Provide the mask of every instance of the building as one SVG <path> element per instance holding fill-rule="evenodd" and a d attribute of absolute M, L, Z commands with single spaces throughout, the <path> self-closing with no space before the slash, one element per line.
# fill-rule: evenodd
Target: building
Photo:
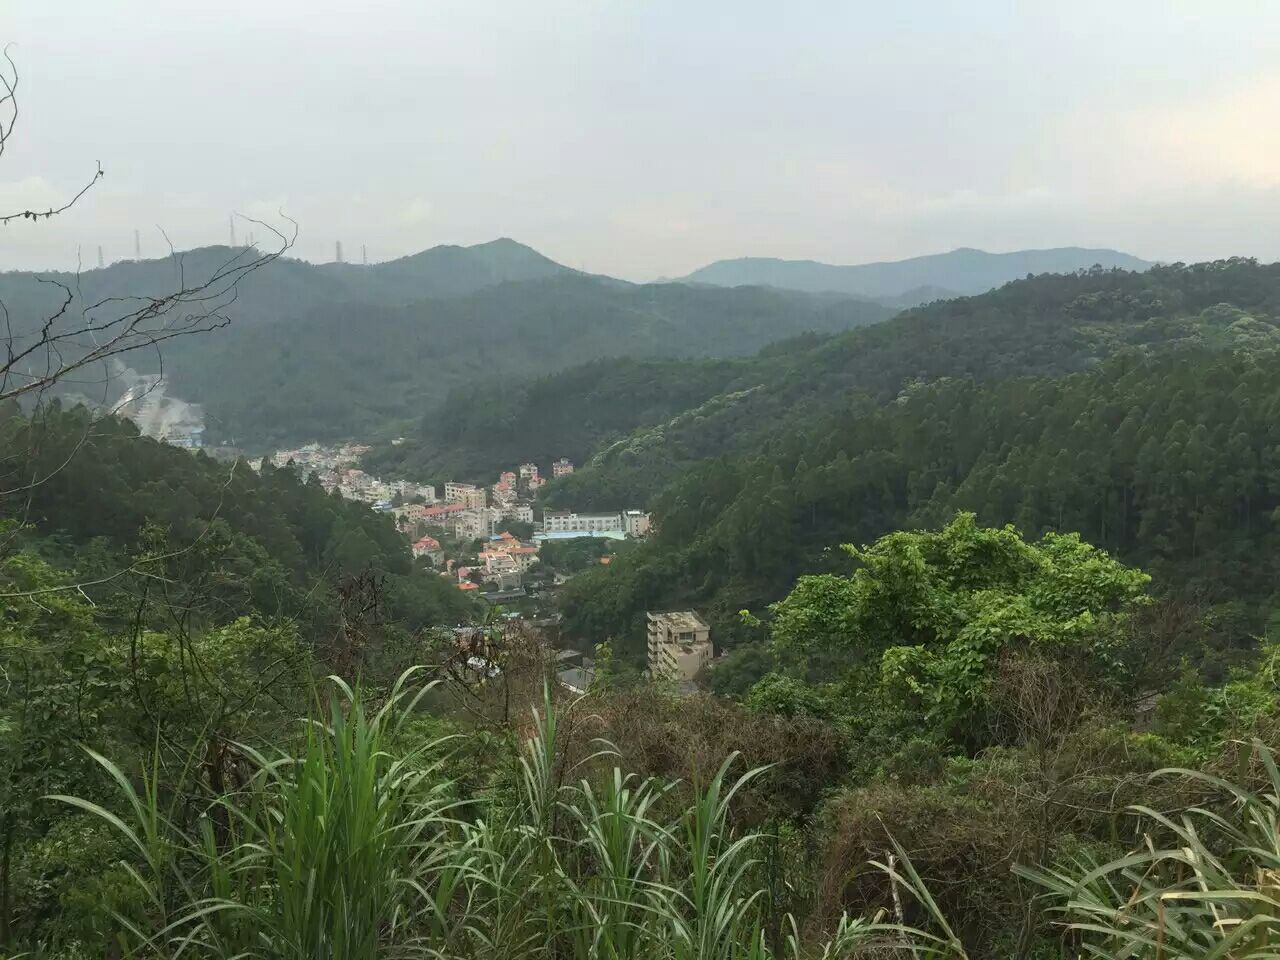
<path fill-rule="evenodd" d="M 486 490 L 471 484 L 447 482 L 444 489 L 446 502 L 465 505 L 468 509 L 483 509 L 487 504 Z"/>
<path fill-rule="evenodd" d="M 648 632 L 648 655 L 649 673 L 651 677 L 681 683 L 691 682 L 712 659 L 713 651 L 709 627 L 695 611 L 680 611 L 663 613 L 647 612 Z"/>
<path fill-rule="evenodd" d="M 411 549 L 414 557 L 425 557 L 434 564 L 438 564 L 443 558 L 443 550 L 438 540 L 429 536 L 424 536 L 413 543 Z"/>
<path fill-rule="evenodd" d="M 532 463 L 525 463 L 520 465 L 519 470 L 519 481 L 526 483 L 539 477 L 539 470 L 536 464 Z"/>
<path fill-rule="evenodd" d="M 553 478 L 558 478 L 572 474 L 574 471 L 574 464 L 566 458 L 562 458 L 552 463 L 552 472 Z"/>
<path fill-rule="evenodd" d="M 569 511 L 549 511 L 544 513 L 542 530 L 546 534 L 567 533 L 577 533 L 583 535 L 591 535 L 610 532 L 625 533 L 622 515 L 618 513 L 604 514 L 580 514 Z"/>
<path fill-rule="evenodd" d="M 459 514 L 464 512 L 468 509 L 466 505 L 461 503 L 447 503 L 425 508 L 422 512 L 420 519 L 427 523 L 447 525 Z"/>
<path fill-rule="evenodd" d="M 531 505 L 526 503 L 514 503 L 507 506 L 502 507 L 500 513 L 501 519 L 506 520 L 512 520 L 532 524 L 534 519 L 533 509 Z"/>
<path fill-rule="evenodd" d="M 624 532 L 630 537 L 640 538 L 645 536 L 649 533 L 651 525 L 650 515 L 638 510 L 626 510 L 622 515 Z"/>
<path fill-rule="evenodd" d="M 459 538 L 465 540 L 481 539 L 491 535 L 493 527 L 493 519 L 489 516 L 490 512 L 489 508 L 477 509 L 464 508 L 461 512 L 457 514 L 454 523 L 455 535 Z"/>
<path fill-rule="evenodd" d="M 490 572 L 510 570 L 523 574 L 539 559 L 539 547 L 523 543 L 511 533 L 504 531 L 501 535 L 495 536 L 478 556 L 486 565 L 486 570 Z"/>
<path fill-rule="evenodd" d="M 436 492 L 434 486 L 429 484 L 419 484 L 409 481 L 402 480 L 391 483 L 391 488 L 405 500 L 409 501 L 420 499 L 425 503 L 430 504 L 436 502 Z"/>

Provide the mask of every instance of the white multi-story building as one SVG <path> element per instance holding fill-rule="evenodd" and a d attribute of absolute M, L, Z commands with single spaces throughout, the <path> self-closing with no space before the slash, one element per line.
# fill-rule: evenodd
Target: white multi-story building
<path fill-rule="evenodd" d="M 570 511 L 557 511 L 549 510 L 544 513 L 543 533 L 580 533 L 587 535 L 602 533 L 620 533 L 633 537 L 643 537 L 650 531 L 650 515 L 636 509 L 617 513 L 581 514 Z"/>
<path fill-rule="evenodd" d="M 648 660 L 649 672 L 652 677 L 681 683 L 692 681 L 712 659 L 713 647 L 710 637 L 710 626 L 694 611 L 680 611 L 663 613 L 647 612 L 648 632 Z"/>
<path fill-rule="evenodd" d="M 566 458 L 562 458 L 552 463 L 552 472 L 553 478 L 558 478 L 574 473 L 574 464 Z"/>
<path fill-rule="evenodd" d="M 508 520 L 513 520 L 532 524 L 534 518 L 532 505 L 525 503 L 512 503 L 508 505 L 503 505 L 500 510 L 501 519 Z"/>
<path fill-rule="evenodd" d="M 580 533 L 587 535 L 595 533 L 615 532 L 624 533 L 623 519 L 620 513 L 600 514 L 580 514 L 569 511 L 545 511 L 543 521 L 543 533 Z"/>

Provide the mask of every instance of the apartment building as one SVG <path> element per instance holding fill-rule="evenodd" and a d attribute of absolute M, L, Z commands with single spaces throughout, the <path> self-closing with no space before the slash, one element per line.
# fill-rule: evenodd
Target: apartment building
<path fill-rule="evenodd" d="M 713 651 L 709 625 L 694 611 L 647 612 L 648 632 L 648 666 L 650 676 L 679 683 L 691 682 L 712 659 Z"/>

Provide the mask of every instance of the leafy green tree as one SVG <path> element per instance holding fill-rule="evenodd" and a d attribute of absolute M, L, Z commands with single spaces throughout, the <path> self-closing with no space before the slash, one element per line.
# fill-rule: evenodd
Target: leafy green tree
<path fill-rule="evenodd" d="M 972 514 L 961 514 L 940 531 L 894 532 L 866 548 L 845 547 L 858 565 L 851 575 L 828 574 L 802 577 L 790 595 L 772 606 L 774 642 L 782 652 L 812 655 L 838 649 L 850 657 L 850 669 L 875 687 L 873 701 L 916 717 L 955 742 L 973 743 L 988 703 L 988 692 L 1002 658 L 1023 652 L 1060 661 L 1089 676 L 1104 689 L 1124 682 L 1122 658 L 1130 618 L 1147 600 L 1148 575 L 1124 565 L 1073 535 L 1050 534 L 1030 544 L 1011 527 L 983 529 Z M 853 701 L 845 710 L 857 713 L 861 704 Z"/>

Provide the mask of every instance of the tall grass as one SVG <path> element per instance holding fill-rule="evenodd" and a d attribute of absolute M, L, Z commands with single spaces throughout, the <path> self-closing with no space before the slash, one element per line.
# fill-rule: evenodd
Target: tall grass
<path fill-rule="evenodd" d="M 1131 808 L 1148 826 L 1140 848 L 1107 864 L 1082 861 L 1064 869 L 1019 868 L 1020 873 L 1042 885 L 1066 928 L 1086 955 L 1131 960 L 1271 960 L 1280 956 L 1280 773 L 1272 749 L 1257 741 L 1251 754 L 1265 776 L 1262 789 L 1254 789 L 1197 771 L 1181 769 L 1162 770 L 1153 776 L 1182 778 L 1188 786 L 1206 788 L 1217 795 L 1217 802 L 1192 806 L 1173 816 L 1144 806 Z"/>
<path fill-rule="evenodd" d="M 759 833 L 734 833 L 729 815 L 734 796 L 762 770 L 732 774 L 739 758 L 732 755 L 684 806 L 673 803 L 675 786 L 629 775 L 608 761 L 616 754 L 607 744 L 570 769 L 559 736 L 560 717 L 548 696 L 516 763 L 514 796 L 484 804 L 485 814 L 466 819 L 437 760 L 441 744 L 432 742 L 395 757 L 389 745 L 426 690 L 411 692 L 406 673 L 381 709 L 371 714 L 363 698 L 337 680 L 324 717 L 307 723 L 297 756 L 270 757 L 245 749 L 254 769 L 246 788 L 209 806 L 192 820 L 162 809 L 155 777 L 143 777 L 141 790 L 107 758 L 97 758 L 116 781 L 132 824 L 105 806 L 70 797 L 57 798 L 92 812 L 128 838 L 136 854 L 129 870 L 146 897 L 144 914 L 118 917 L 123 952 L 132 957 L 287 958 L 291 960 L 367 960 L 418 956 L 513 960 L 550 957 L 582 960 L 778 960 L 762 923 L 762 890 L 753 885 Z M 789 917 L 781 953 L 790 960 L 850 957 L 867 948 L 900 955 L 910 941 L 902 926 L 845 917 L 829 941 L 805 944 Z M 950 941 L 914 932 L 915 953 L 949 953 Z M 893 871 L 892 882 L 916 880 Z"/>

